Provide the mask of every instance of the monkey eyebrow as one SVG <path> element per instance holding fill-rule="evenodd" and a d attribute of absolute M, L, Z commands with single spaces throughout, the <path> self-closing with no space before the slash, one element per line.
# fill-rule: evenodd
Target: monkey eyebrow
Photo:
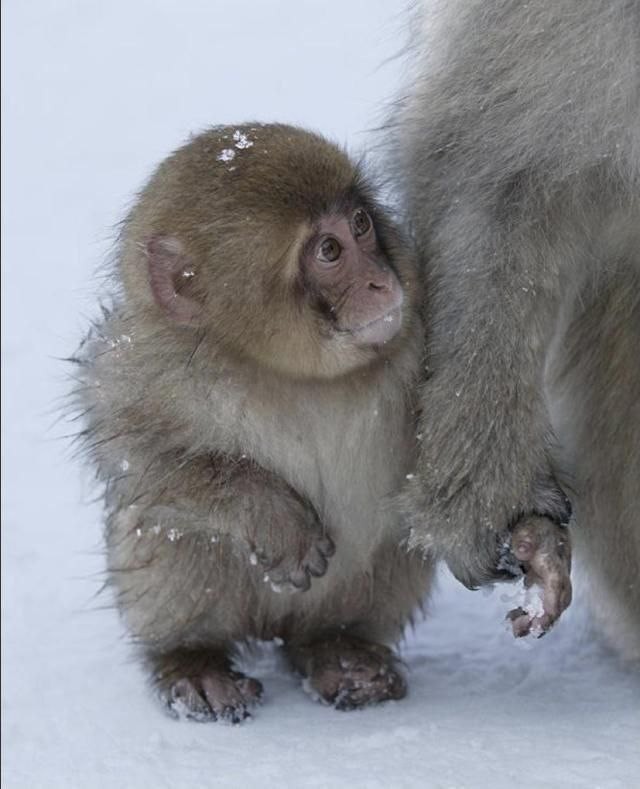
<path fill-rule="evenodd" d="M 374 221 L 378 211 L 377 207 L 373 204 L 363 195 L 356 194 L 354 195 L 346 195 L 335 202 L 325 210 L 320 213 L 315 215 L 310 227 L 309 235 L 302 248 L 303 253 L 307 253 L 321 234 L 321 220 L 333 216 L 347 219 L 353 212 L 360 208 L 366 210 Z"/>
<path fill-rule="evenodd" d="M 355 187 L 352 187 L 333 203 L 330 209 L 329 213 L 334 213 L 341 216 L 347 217 L 360 207 L 372 213 L 372 208 L 367 195 L 363 193 Z"/>
<path fill-rule="evenodd" d="M 379 207 L 365 186 L 360 184 L 356 181 L 344 189 L 340 195 L 330 203 L 318 206 L 312 215 L 311 227 L 317 232 L 317 227 L 321 218 L 332 215 L 346 217 L 357 209 L 362 208 L 369 212 L 373 218 L 379 213 Z"/>

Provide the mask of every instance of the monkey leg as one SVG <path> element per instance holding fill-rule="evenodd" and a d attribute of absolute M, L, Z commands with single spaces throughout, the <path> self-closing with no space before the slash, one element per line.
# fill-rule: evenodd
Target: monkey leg
<path fill-rule="evenodd" d="M 286 648 L 293 667 L 304 677 L 307 689 L 320 700 L 341 710 L 348 710 L 376 703 L 403 698 L 407 690 L 406 682 L 398 667 L 398 661 L 389 645 L 400 639 L 405 628 L 428 595 L 434 572 L 434 564 L 401 547 L 394 540 L 380 545 L 367 571 L 345 579 L 325 601 L 323 607 L 297 630 L 293 627 Z"/>
<path fill-rule="evenodd" d="M 161 699 L 175 718 L 186 718 L 204 722 L 211 721 L 222 721 L 237 724 L 250 717 L 249 709 L 260 701 L 263 689 L 260 682 L 232 669 L 228 654 L 224 650 L 186 649 L 177 649 L 164 654 L 148 658 L 152 679 Z"/>
<path fill-rule="evenodd" d="M 231 664 L 233 644 L 255 634 L 252 613 L 255 609 L 256 588 L 264 585 L 246 559 L 229 538 L 217 538 L 215 544 L 205 533 L 187 533 L 184 524 L 177 520 L 169 531 L 155 528 L 142 518 L 132 532 L 127 532 L 111 552 L 111 582 L 116 588 L 117 602 L 130 631 L 139 645 L 149 671 L 150 679 L 164 705 L 173 716 L 203 721 L 221 720 L 236 723 L 249 716 L 248 709 L 260 698 L 260 683 L 233 670 Z"/>
<path fill-rule="evenodd" d="M 624 264 L 613 265 L 580 294 L 578 313 L 570 324 L 554 363 L 550 383 L 556 428 L 564 452 L 563 462 L 570 474 L 575 493 L 575 553 L 582 571 L 583 585 L 598 625 L 625 658 L 640 661 L 640 440 L 640 260 L 638 254 L 640 240 L 637 230 Z"/>
<path fill-rule="evenodd" d="M 308 689 L 312 695 L 340 710 L 345 711 L 384 701 L 402 699 L 406 694 L 406 681 L 396 668 L 396 659 L 388 647 L 375 643 L 369 642 L 347 633 L 340 633 L 324 637 L 303 645 L 288 647 L 288 653 L 294 668 L 306 678 Z"/>
<path fill-rule="evenodd" d="M 305 592 L 311 577 L 323 574 L 333 547 L 311 506 L 279 479 L 248 463 L 235 462 L 223 467 L 207 458 L 198 458 L 186 463 L 168 460 L 145 468 L 144 480 L 123 480 L 132 486 L 120 491 L 119 507 L 109 519 L 107 539 L 110 582 L 115 587 L 118 605 L 132 634 L 150 663 L 152 677 L 170 710 L 201 720 L 224 718 L 236 721 L 243 717 L 249 704 L 259 696 L 259 684 L 231 670 L 228 656 L 234 642 L 270 636 L 272 598 L 280 601 L 278 611 L 285 607 L 288 596 L 273 591 Z"/>

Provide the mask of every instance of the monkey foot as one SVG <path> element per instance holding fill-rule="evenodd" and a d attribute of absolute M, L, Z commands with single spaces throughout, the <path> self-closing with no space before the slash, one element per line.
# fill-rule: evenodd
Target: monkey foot
<path fill-rule="evenodd" d="M 231 669 L 227 658 L 200 652 L 179 651 L 161 659 L 155 677 L 155 681 L 171 715 L 179 719 L 184 718 L 202 722 L 219 721 L 236 724 L 251 717 L 249 708 L 260 702 L 263 689 L 259 681 Z"/>
<path fill-rule="evenodd" d="M 524 585 L 528 597 L 533 588 L 537 587 L 539 591 L 538 599 L 516 608 L 508 613 L 514 635 L 519 638 L 530 634 L 540 638 L 550 629 L 571 602 L 572 590 L 570 575 L 571 563 L 571 548 L 567 528 L 556 524 L 547 518 L 539 517 L 529 517 L 517 524 L 512 532 L 510 550 L 525 571 Z"/>
<path fill-rule="evenodd" d="M 317 642 L 297 650 L 292 656 L 294 664 L 305 676 L 305 689 L 313 696 L 339 710 L 346 711 L 389 700 L 397 700 L 405 697 L 407 688 L 405 678 L 395 669 L 395 660 L 392 651 L 384 646 L 367 642 L 351 636 L 339 636 L 333 639 Z"/>

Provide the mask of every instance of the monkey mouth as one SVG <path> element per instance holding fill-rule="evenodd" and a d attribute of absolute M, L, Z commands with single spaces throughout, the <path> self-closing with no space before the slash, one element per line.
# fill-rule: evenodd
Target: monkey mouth
<path fill-rule="evenodd" d="M 349 329 L 350 333 L 359 345 L 377 345 L 386 343 L 395 337 L 400 329 L 402 321 L 402 308 L 399 306 L 392 309 L 378 317 L 359 326 Z"/>

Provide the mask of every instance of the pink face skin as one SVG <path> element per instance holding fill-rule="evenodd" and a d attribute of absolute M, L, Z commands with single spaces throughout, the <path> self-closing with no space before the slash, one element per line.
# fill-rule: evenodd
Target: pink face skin
<path fill-rule="evenodd" d="M 350 334 L 357 345 L 379 345 L 390 341 L 401 328 L 403 295 L 402 287 L 394 271 L 389 267 L 377 241 L 374 225 L 368 213 L 363 208 L 357 208 L 349 216 L 335 215 L 323 217 L 318 224 L 317 232 L 303 254 L 304 271 L 328 306 L 338 331 Z"/>

